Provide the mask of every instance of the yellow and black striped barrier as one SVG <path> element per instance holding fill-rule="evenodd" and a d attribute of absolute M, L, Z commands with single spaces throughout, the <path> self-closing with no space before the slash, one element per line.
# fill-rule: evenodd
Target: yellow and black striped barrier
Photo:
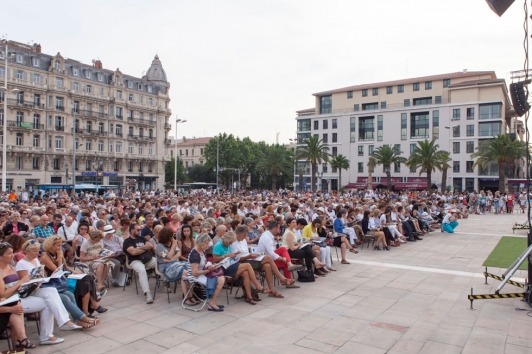
<path fill-rule="evenodd" d="M 524 298 L 526 295 L 526 293 L 516 293 L 494 294 L 482 294 L 474 295 L 473 292 L 473 288 L 471 288 L 471 295 L 468 295 L 468 299 L 470 302 L 470 309 L 473 310 L 473 302 L 474 300 L 485 299 L 498 299 L 517 298 Z"/>
<path fill-rule="evenodd" d="M 505 280 L 504 279 L 504 277 L 498 276 L 490 273 L 484 272 L 483 274 L 486 278 L 486 285 L 487 283 L 487 277 L 491 278 L 501 281 Z M 525 288 L 525 284 L 517 282 L 510 280 L 508 280 L 507 283 L 524 289 Z"/>

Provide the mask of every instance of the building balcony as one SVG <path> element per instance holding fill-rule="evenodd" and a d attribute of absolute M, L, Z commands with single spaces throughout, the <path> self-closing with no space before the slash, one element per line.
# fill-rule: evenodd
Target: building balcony
<path fill-rule="evenodd" d="M 149 125 L 154 126 L 156 125 L 156 121 L 152 120 L 140 119 L 136 118 L 128 117 L 127 121 L 134 124 Z"/>
<path fill-rule="evenodd" d="M 9 78 L 8 77 L 8 82 L 15 84 L 19 86 L 33 87 L 41 89 L 46 89 L 47 85 L 43 83 L 39 82 L 30 81 L 18 78 L 13 77 Z M 0 82 L 4 82 L 5 77 L 1 75 L 0 76 Z"/>
<path fill-rule="evenodd" d="M 59 91 L 64 93 L 68 93 L 70 90 L 68 88 L 61 86 L 53 85 L 49 85 L 49 89 L 52 90 Z"/>
<path fill-rule="evenodd" d="M 171 139 L 164 139 L 164 144 L 166 145 L 170 145 L 171 143 Z"/>
<path fill-rule="evenodd" d="M 86 110 L 79 110 L 75 111 L 76 110 L 72 111 L 77 115 L 81 116 L 82 117 L 96 118 L 101 119 L 107 119 L 108 117 L 108 115 L 104 113 L 94 111 Z"/>
<path fill-rule="evenodd" d="M 123 115 L 118 115 L 118 114 L 114 117 L 118 120 L 123 120 Z"/>
<path fill-rule="evenodd" d="M 9 128 L 22 129 L 29 129 L 44 130 L 44 124 L 37 124 L 29 122 L 28 122 L 27 122 L 7 121 L 7 127 Z"/>
<path fill-rule="evenodd" d="M 107 132 L 103 131 L 95 130 L 81 130 L 80 134 L 88 136 L 98 137 L 102 137 L 107 136 Z"/>
<path fill-rule="evenodd" d="M 170 123 L 165 123 L 164 126 L 165 130 L 170 130 L 172 126 L 171 125 Z"/>
<path fill-rule="evenodd" d="M 56 126 L 58 125 L 54 126 L 54 130 L 56 131 L 60 131 L 63 132 L 65 128 L 64 126 Z"/>
<path fill-rule="evenodd" d="M 62 105 L 56 105 L 55 108 L 56 111 L 59 111 L 64 112 L 65 111 L 65 107 Z"/>
<path fill-rule="evenodd" d="M 38 103 L 25 101 L 23 100 L 8 98 L 7 100 L 7 104 L 8 106 L 20 108 L 24 109 L 43 109 L 45 108 L 44 104 L 40 104 Z M 0 104 L 3 104 L 3 100 L 1 98 L 0 100 Z"/>
<path fill-rule="evenodd" d="M 155 137 L 151 136 L 153 137 L 141 135 L 128 134 L 127 138 L 130 140 L 148 141 L 155 141 Z"/>
<path fill-rule="evenodd" d="M 33 153 L 37 152 L 40 153 L 44 153 L 46 148 L 42 147 L 25 146 L 11 145 L 7 145 L 7 151 L 22 152 Z M 0 151 L 2 148 L 2 144 L 0 144 Z"/>

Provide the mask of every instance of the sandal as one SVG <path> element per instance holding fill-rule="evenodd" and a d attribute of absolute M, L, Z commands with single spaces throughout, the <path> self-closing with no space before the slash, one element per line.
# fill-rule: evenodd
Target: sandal
<path fill-rule="evenodd" d="M 358 250 L 354 249 L 350 249 L 349 251 L 355 254 L 358 254 L 360 252 Z"/>
<path fill-rule="evenodd" d="M 332 271 L 337 271 L 335 268 L 331 267 L 327 268 L 327 270 L 331 272 Z"/>
<path fill-rule="evenodd" d="M 86 322 L 81 320 L 76 323 L 77 325 L 82 327 L 82 329 L 87 329 L 92 327 L 96 324 L 92 322 Z"/>
<path fill-rule="evenodd" d="M 23 340 L 17 340 L 18 344 L 18 345 L 15 346 L 18 348 L 31 349 L 36 348 L 36 345 L 30 342 L 28 338 L 24 338 Z"/>
<path fill-rule="evenodd" d="M 258 293 L 267 294 L 272 292 L 272 290 L 270 289 L 264 289 L 264 288 L 260 290 L 257 290 Z"/>
<path fill-rule="evenodd" d="M 255 305 L 258 303 L 252 298 L 245 298 L 245 302 L 251 304 L 251 305 Z"/>
<path fill-rule="evenodd" d="M 281 285 L 285 286 L 289 285 L 293 285 L 294 284 L 296 280 L 295 279 L 291 279 L 285 278 L 286 279 L 285 282 L 281 282 Z"/>
<path fill-rule="evenodd" d="M 341 264 L 350 264 L 350 262 L 348 262 L 348 261 L 344 259 L 344 260 L 341 261 Z"/>
<path fill-rule="evenodd" d="M 285 297 L 281 294 L 276 292 L 277 291 L 273 291 L 269 293 L 269 297 L 279 298 L 283 298 Z"/>

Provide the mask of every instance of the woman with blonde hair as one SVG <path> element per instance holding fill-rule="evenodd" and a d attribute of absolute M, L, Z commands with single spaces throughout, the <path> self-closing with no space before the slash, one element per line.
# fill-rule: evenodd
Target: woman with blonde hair
<path fill-rule="evenodd" d="M 66 309 L 72 316 L 76 324 L 84 328 L 89 328 L 100 323 L 99 320 L 88 317 L 94 311 L 101 313 L 108 311 L 100 306 L 96 300 L 97 296 L 95 287 L 94 276 L 87 274 L 81 279 L 77 279 L 74 294 L 68 290 L 61 291 L 61 288 L 56 288 Z M 40 257 L 40 261 L 44 266 L 45 275 L 50 276 L 58 267 L 63 266 L 63 270 L 71 272 L 73 274 L 82 274 L 68 267 L 62 249 L 62 238 L 56 235 L 46 239 L 42 247 L 44 251 Z M 82 309 L 77 307 L 81 305 Z"/>

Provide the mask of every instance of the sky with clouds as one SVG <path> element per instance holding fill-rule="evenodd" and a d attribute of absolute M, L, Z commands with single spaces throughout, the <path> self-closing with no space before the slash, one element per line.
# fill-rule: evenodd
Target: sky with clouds
<path fill-rule="evenodd" d="M 22 2 L 6 1 L 3 5 L 0 32 L 16 42 L 39 42 L 47 55 L 59 52 L 64 56 L 88 63 L 99 57 L 106 69 L 119 69 L 124 73 L 140 77 L 149 67 L 155 54 L 159 55 L 171 84 L 172 123 L 177 118 L 186 119 L 187 123 L 179 125 L 178 136 L 211 136 L 224 132 L 258 141 L 275 142 L 279 132 L 279 143 L 285 143 L 296 134 L 295 111 L 315 106 L 312 93 L 353 85 L 459 71 L 494 70 L 499 78 L 508 78 L 510 71 L 522 69 L 524 60 L 523 41 L 523 1 L 516 1 L 501 18 L 491 11 L 484 0 L 267 0 L 143 0 L 93 0 L 89 1 L 27 0 Z"/>

